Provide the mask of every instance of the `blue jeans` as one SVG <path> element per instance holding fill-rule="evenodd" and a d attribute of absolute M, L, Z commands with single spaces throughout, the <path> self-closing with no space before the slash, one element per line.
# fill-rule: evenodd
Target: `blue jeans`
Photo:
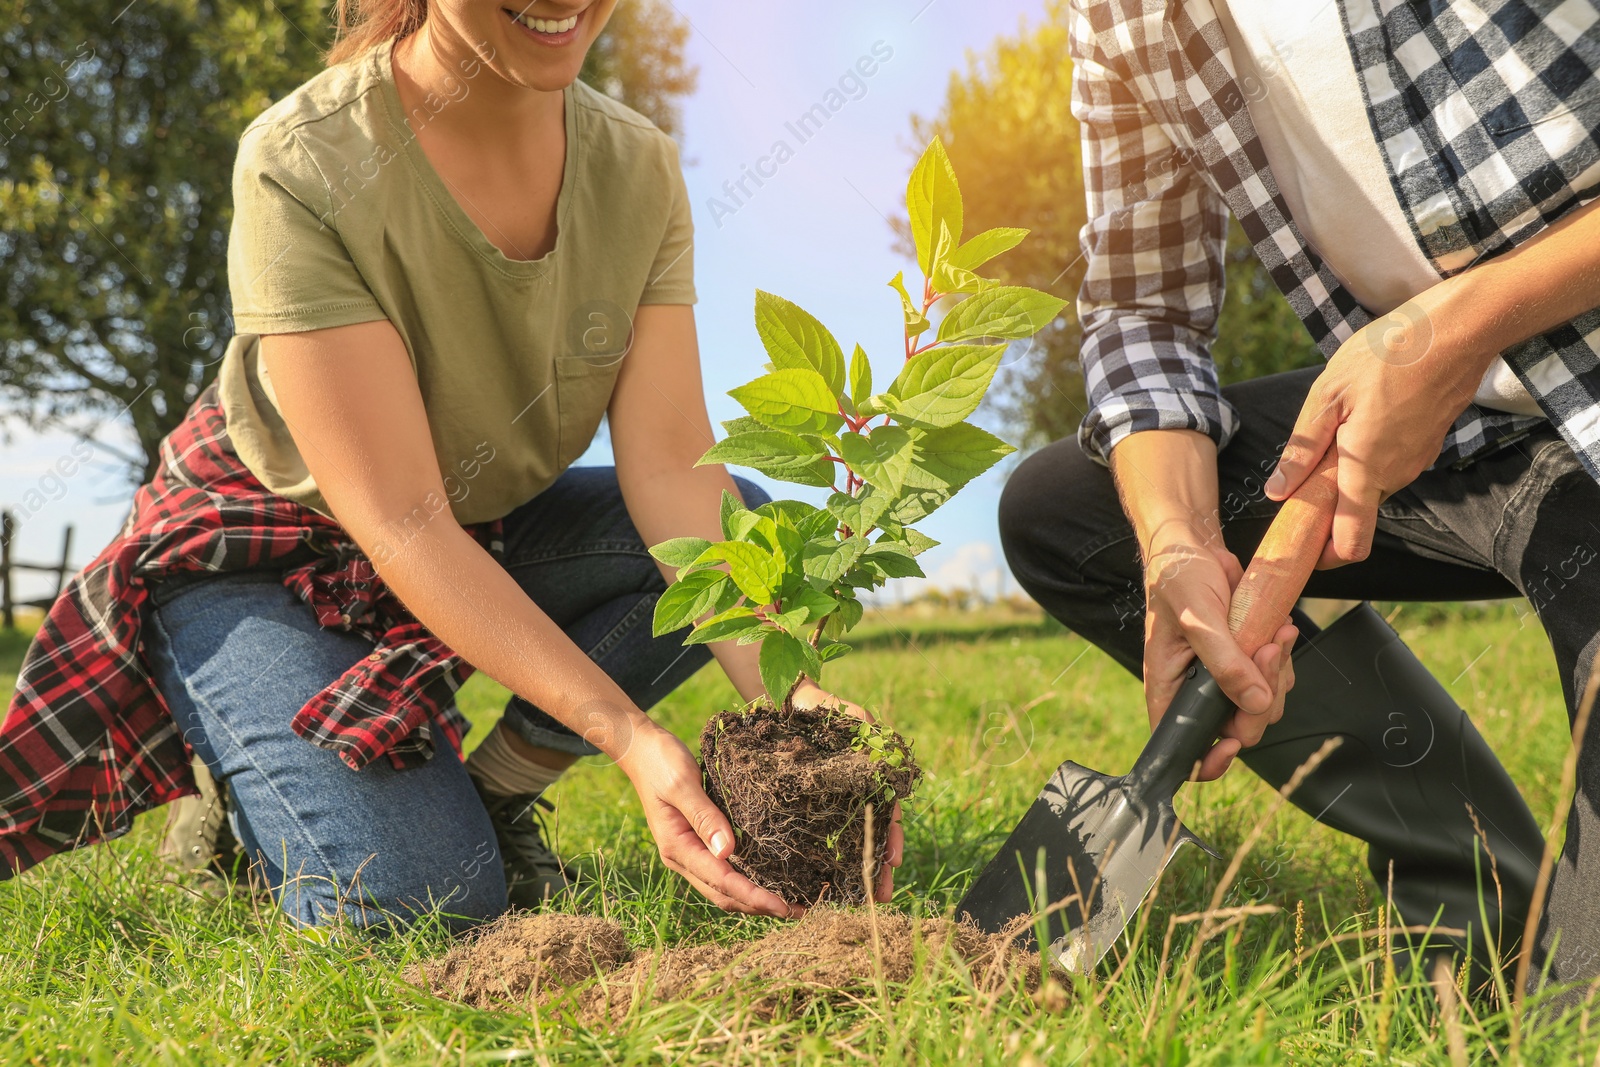
<path fill-rule="evenodd" d="M 360 637 L 320 627 L 309 609 L 282 585 L 277 572 L 242 572 L 156 588 L 146 636 L 146 655 L 159 689 L 190 746 L 229 789 L 234 832 L 286 913 L 301 924 L 318 925 L 342 918 L 359 926 L 381 925 L 436 911 L 457 927 L 493 918 L 506 908 L 505 879 L 492 826 L 460 759 L 445 744 L 421 767 L 400 771 L 382 759 L 355 773 L 334 754 L 294 735 L 289 723 L 305 702 L 372 649 Z M 648 708 L 710 660 L 706 646 L 682 646 L 683 632 L 654 639 L 650 621 L 665 583 L 627 515 L 612 468 L 571 468 L 549 489 L 505 518 L 505 567 L 524 590 L 641 708 Z M 514 696 L 503 720 L 533 744 L 582 755 L 598 751 L 543 711 Z M 739 480 L 739 490 L 752 507 L 768 499 L 755 485 Z"/>

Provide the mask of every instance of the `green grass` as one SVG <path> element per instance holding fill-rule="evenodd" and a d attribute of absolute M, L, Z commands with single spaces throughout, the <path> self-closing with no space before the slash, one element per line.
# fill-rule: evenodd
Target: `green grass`
<path fill-rule="evenodd" d="M 152 855 L 162 816 L 153 812 L 123 841 L 59 858 L 0 887 L 0 1063 L 816 1063 L 850 1059 L 876 1063 L 1091 1064 L 1450 1063 L 1447 1032 L 1460 1032 L 1469 1062 L 1513 1062 L 1508 1013 L 1480 1005 L 1444 1016 L 1430 992 L 1385 980 L 1375 940 L 1350 938 L 1295 964 L 1295 905 L 1305 902 L 1304 947 L 1376 924 L 1375 898 L 1356 844 L 1288 809 L 1271 818 L 1225 899 L 1279 910 L 1245 917 L 1200 941 L 1189 915 L 1207 909 L 1226 865 L 1187 850 L 1170 870 L 1118 974 L 1115 958 L 1046 1011 L 1022 996 L 981 996 L 956 966 L 936 963 L 908 986 L 769 1024 L 728 998 L 642 1010 L 617 1032 L 582 1030 L 555 1010 L 538 1016 L 479 1012 L 429 998 L 398 980 L 407 962 L 438 952 L 448 939 L 431 927 L 388 939 L 318 941 L 291 931 L 269 907 L 168 875 Z M 839 662 L 828 680 L 912 737 L 929 776 L 906 814 L 908 853 L 894 905 L 938 914 L 955 902 L 1058 761 L 1068 757 L 1109 772 L 1127 769 L 1146 735 L 1138 685 L 1080 639 L 1020 613 L 986 617 L 876 620 L 863 650 Z M 1401 612 L 1396 625 L 1497 746 L 1542 821 L 1554 809 L 1567 728 L 1550 649 L 1524 606 L 1436 615 Z M 660 866 L 625 778 L 599 761 L 585 761 L 557 787 L 560 848 L 601 882 L 576 904 L 618 918 L 641 944 L 751 937 L 771 921 L 726 916 L 698 900 Z M 1239 848 L 1274 796 L 1243 771 L 1179 797 L 1185 822 L 1229 854 Z M 1521 1062 L 1573 1063 L 1593 1060 L 1600 1042 L 1584 1012 L 1522 1035 Z M 732 694 L 716 671 L 706 670 L 660 706 L 659 718 L 686 738 Z M 493 721 L 504 693 L 480 677 L 465 690 L 463 705 L 480 728 Z M 994 725 L 1020 721 L 1022 739 L 982 758 Z M 13 670 L 17 646 L 0 644 L 0 674 Z"/>

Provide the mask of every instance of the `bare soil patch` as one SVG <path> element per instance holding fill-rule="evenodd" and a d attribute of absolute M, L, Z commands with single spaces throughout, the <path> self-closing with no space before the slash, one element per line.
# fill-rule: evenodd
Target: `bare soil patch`
<path fill-rule="evenodd" d="M 972 925 L 939 918 L 914 919 L 902 913 L 879 908 L 872 912 L 823 907 L 756 940 L 680 947 L 653 951 L 630 948 L 619 924 L 598 918 L 550 914 L 506 916 L 454 946 L 444 957 L 408 968 L 404 978 L 440 997 L 488 1010 L 527 1010 L 558 1004 L 571 994 L 570 1008 L 585 1025 L 607 1025 L 620 1021 L 637 1005 L 732 995 L 760 1017 L 797 1013 L 818 1000 L 840 1003 L 876 995 L 878 980 L 893 988 L 909 981 L 921 970 L 965 966 L 976 989 L 993 995 L 1012 989 L 1038 990 L 1041 963 L 1037 954 L 1017 949 L 1006 936 L 985 934 Z"/>

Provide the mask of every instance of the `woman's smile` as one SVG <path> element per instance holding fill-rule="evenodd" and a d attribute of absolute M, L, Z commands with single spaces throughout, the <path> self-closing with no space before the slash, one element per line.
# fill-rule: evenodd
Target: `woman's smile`
<path fill-rule="evenodd" d="M 534 5 L 530 4 L 520 11 L 502 9 L 510 20 L 518 25 L 528 37 L 544 45 L 559 47 L 577 41 L 580 35 L 578 29 L 587 10 L 560 18 L 548 18 L 535 15 L 530 10 Z"/>

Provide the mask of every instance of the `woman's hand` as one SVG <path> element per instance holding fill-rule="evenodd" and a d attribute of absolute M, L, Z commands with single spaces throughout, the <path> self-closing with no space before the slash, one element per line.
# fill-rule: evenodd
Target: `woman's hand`
<path fill-rule="evenodd" d="M 1216 534 L 1170 522 L 1155 530 L 1147 554 L 1145 570 L 1147 611 L 1143 666 L 1148 714 L 1152 730 L 1165 713 L 1194 657 L 1198 655 L 1237 708 L 1201 763 L 1198 779 L 1205 782 L 1221 776 L 1241 749 L 1257 744 L 1267 726 L 1282 718 L 1285 696 L 1295 683 L 1290 652 L 1299 631 L 1288 622 L 1253 657 L 1245 655 L 1227 628 L 1232 593 L 1242 576 L 1242 565 Z"/>
<path fill-rule="evenodd" d="M 1434 327 L 1437 308 L 1431 315 L 1425 300 L 1413 300 L 1361 329 L 1340 347 L 1308 394 L 1276 470 L 1265 486 L 1268 497 L 1283 501 L 1306 479 L 1330 447 L 1336 450 L 1339 496 L 1331 535 L 1318 566 L 1325 569 L 1361 561 L 1370 554 L 1379 506 L 1389 496 L 1408 485 L 1437 459 L 1448 430 L 1473 397 L 1495 351 L 1479 347 L 1474 339 L 1453 339 Z"/>
<path fill-rule="evenodd" d="M 637 731 L 616 762 L 630 779 L 643 805 L 647 822 L 665 865 L 685 877 L 696 889 L 723 910 L 788 918 L 804 913 L 734 870 L 726 860 L 734 848 L 734 834 L 728 821 L 703 790 L 701 770 L 685 745 L 668 731 L 651 724 Z"/>
<path fill-rule="evenodd" d="M 879 872 L 877 884 L 874 888 L 874 900 L 885 904 L 892 898 L 895 869 L 902 863 L 904 852 L 904 836 L 901 804 L 897 801 L 892 810 L 886 859 Z M 806 707 L 828 706 L 869 722 L 875 722 L 874 717 L 864 708 L 824 690 L 808 679 L 802 679 L 792 698 L 795 704 Z"/>

